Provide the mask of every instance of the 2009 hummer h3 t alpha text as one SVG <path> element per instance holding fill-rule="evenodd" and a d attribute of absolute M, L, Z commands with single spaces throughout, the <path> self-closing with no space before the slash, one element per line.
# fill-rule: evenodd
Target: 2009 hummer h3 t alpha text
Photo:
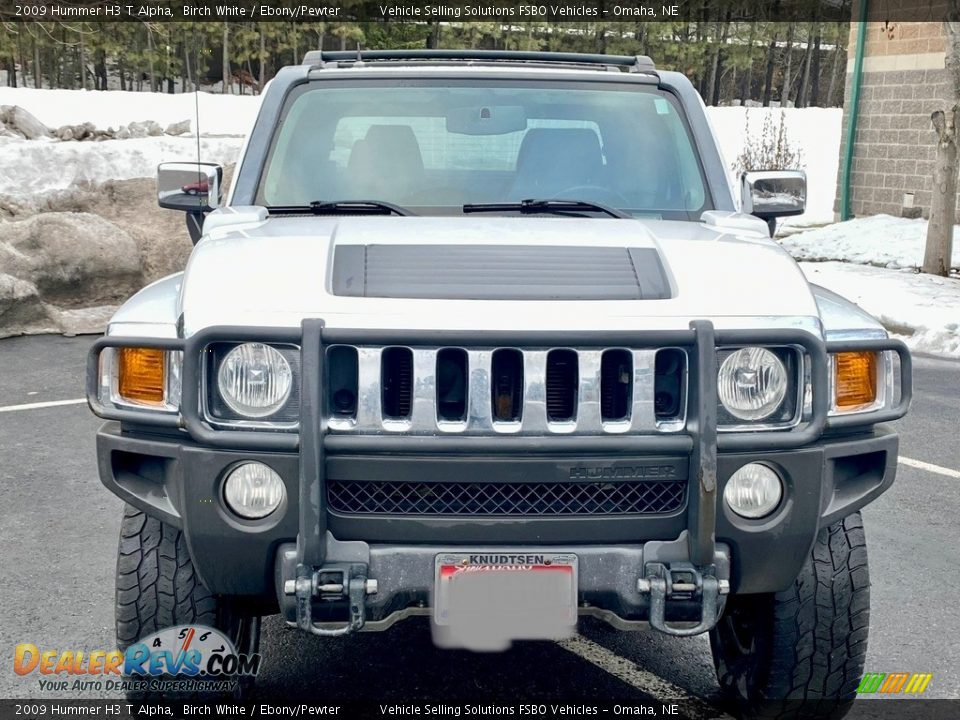
<path fill-rule="evenodd" d="M 739 212 L 701 101 L 684 75 L 657 71 L 647 58 L 468 51 L 317 53 L 273 78 L 238 164 L 229 200 L 220 203 L 221 170 L 193 162 L 160 166 L 160 205 L 186 210 L 196 244 L 186 271 L 144 288 L 117 313 L 92 352 L 87 382 L 91 406 L 108 421 L 97 436 L 104 485 L 127 502 L 118 565 L 117 628 L 122 645 L 162 627 L 190 622 L 218 626 L 247 648 L 256 646 L 259 616 L 280 611 L 290 625 L 321 636 L 381 630 L 410 615 L 429 614 L 440 644 L 493 648 L 518 638 L 558 637 L 587 615 L 624 630 L 650 627 L 673 636 L 709 632 L 721 684 L 749 713 L 771 700 L 851 698 L 862 671 L 869 622 L 867 558 L 859 510 L 893 483 L 899 440 L 883 423 L 903 416 L 910 399 L 910 354 L 872 318 L 833 293 L 807 283 L 795 262 L 768 236 L 773 217 L 803 212 L 805 178 L 796 171 L 746 173 Z M 143 578 L 152 573 L 166 583 L 163 593 Z"/>

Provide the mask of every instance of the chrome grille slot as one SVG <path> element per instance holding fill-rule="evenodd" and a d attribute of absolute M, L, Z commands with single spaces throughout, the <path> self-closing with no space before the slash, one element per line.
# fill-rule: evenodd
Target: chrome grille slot
<path fill-rule="evenodd" d="M 579 369 L 578 356 L 575 351 L 564 349 L 556 349 L 550 351 L 547 356 L 546 379 L 546 397 L 547 417 L 549 422 L 568 422 L 576 420 Z"/>
<path fill-rule="evenodd" d="M 523 357 L 520 351 L 513 349 L 498 349 L 492 355 L 492 392 L 493 416 L 496 422 L 517 422 L 521 420 L 523 405 Z"/>
<path fill-rule="evenodd" d="M 358 386 L 358 354 L 355 348 L 347 346 L 333 346 L 327 352 L 328 391 L 327 396 L 331 418 L 342 419 L 355 419 L 357 414 Z"/>
<path fill-rule="evenodd" d="M 413 396 L 413 353 L 409 348 L 392 347 L 384 350 L 381 359 L 382 410 L 385 418 L 396 420 L 408 419 L 411 415 Z"/>
<path fill-rule="evenodd" d="M 438 421 L 455 422 L 462 422 L 466 420 L 467 414 L 468 381 L 467 354 L 463 349 L 455 348 L 445 348 L 438 351 L 436 355 L 437 395 L 437 410 L 436 414 Z"/>
<path fill-rule="evenodd" d="M 676 348 L 660 349 L 656 355 L 655 378 L 655 412 L 657 421 L 664 422 L 675 421 L 682 417 L 685 398 L 686 354 L 681 350 Z"/>
<path fill-rule="evenodd" d="M 601 418 L 605 421 L 623 421 L 629 419 L 633 380 L 633 359 L 629 351 L 621 349 L 616 349 L 603 352 L 601 364 Z"/>
<path fill-rule="evenodd" d="M 567 434 L 594 435 L 626 433 L 647 434 L 682 431 L 685 422 L 686 354 L 683 349 L 571 348 L 534 348 L 380 347 L 336 345 L 327 350 L 327 425 L 332 432 L 479 435 L 512 434 L 535 436 Z"/>

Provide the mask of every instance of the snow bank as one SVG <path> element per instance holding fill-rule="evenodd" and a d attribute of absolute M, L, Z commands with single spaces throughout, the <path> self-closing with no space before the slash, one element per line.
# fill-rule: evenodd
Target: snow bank
<path fill-rule="evenodd" d="M 799 260 L 815 261 L 834 260 L 892 268 L 916 268 L 922 264 L 927 230 L 927 221 L 922 219 L 905 219 L 883 214 L 848 221 L 792 235 L 781 240 L 781 245 Z M 960 267 L 960 226 L 954 229 L 955 240 L 952 259 L 952 267 Z"/>
<path fill-rule="evenodd" d="M 86 181 L 93 182 L 155 176 L 157 164 L 165 161 L 192 160 L 197 156 L 197 138 L 165 136 L 161 137 L 95 142 L 60 142 L 49 140 L 28 141 L 10 138 L 0 138 L 0 194 L 23 196 L 67 188 L 72 184 Z M 202 137 L 200 154 L 203 160 L 225 165 L 234 162 L 239 154 L 242 138 L 212 138 Z"/>
<path fill-rule="evenodd" d="M 153 120 L 165 128 L 171 123 L 195 118 L 194 94 L 141 93 L 113 91 L 56 90 L 0 87 L 0 104 L 20 105 L 50 127 L 91 122 L 99 128 L 117 127 L 134 121 Z M 832 222 L 838 165 L 842 111 L 837 108 L 790 109 L 783 110 L 790 142 L 802 149 L 808 177 L 808 210 L 804 215 L 788 219 L 781 224 L 806 225 Z M 748 112 L 752 137 L 756 142 L 766 117 L 772 114 L 775 124 L 779 124 L 781 110 L 777 108 L 708 107 L 707 111 L 735 188 L 736 180 L 731 165 L 749 140 L 744 133 Z M 200 92 L 200 135 L 244 135 L 253 124 L 260 104 L 260 97 L 211 94 Z M 105 180 L 112 177 L 97 175 L 96 168 L 110 165 L 91 156 L 84 177 Z M 127 177 L 154 175 L 154 165 L 127 166 Z M 89 144 L 77 151 L 76 162 L 82 164 L 79 153 L 89 153 L 94 156 L 104 151 L 103 144 Z M 8 159 L 0 155 L 0 163 Z M 163 159 L 177 159 L 171 155 Z"/>
<path fill-rule="evenodd" d="M 914 350 L 960 358 L 960 280 L 920 274 L 910 270 L 897 270 L 833 262 L 808 263 L 803 261 L 800 265 L 810 282 L 824 286 L 849 299 L 880 320 L 890 332 L 900 337 Z"/>
<path fill-rule="evenodd" d="M 0 105 L 20 105 L 52 129 L 62 126 L 91 122 L 99 128 L 118 127 L 135 121 L 154 120 L 165 128 L 172 123 L 195 118 L 195 97 L 194 93 L 172 94 L 138 92 L 66 90 L 0 87 Z M 260 96 L 214 95 L 203 92 L 199 93 L 200 135 L 244 135 L 252 125 L 260 106 Z"/>
<path fill-rule="evenodd" d="M 739 198 L 738 180 L 731 167 L 749 140 L 758 143 L 765 118 L 771 115 L 775 126 L 779 128 L 781 111 L 786 125 L 788 142 L 801 150 L 807 176 L 807 209 L 805 214 L 780 221 L 780 225 L 812 225 L 833 222 L 833 205 L 836 192 L 841 134 L 842 108 L 789 108 L 782 110 L 778 108 L 737 107 L 707 107 L 707 114 L 716 135 L 735 190 L 735 197 Z M 745 128 L 749 116 L 750 138 L 745 135 Z"/>

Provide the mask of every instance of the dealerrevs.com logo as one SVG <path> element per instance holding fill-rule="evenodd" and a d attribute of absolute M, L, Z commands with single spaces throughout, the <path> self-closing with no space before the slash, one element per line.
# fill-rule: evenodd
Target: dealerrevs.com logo
<path fill-rule="evenodd" d="M 218 630 L 200 625 L 187 625 L 167 628 L 146 637 L 128 647 L 124 653 L 118 650 L 104 651 L 42 650 L 34 644 L 25 643 L 15 646 L 14 672 L 22 676 L 37 675 L 40 691 L 93 690 L 122 691 L 206 691 L 221 692 L 233 689 L 239 679 L 256 675 L 259 669 L 260 654 L 239 654 L 230 640 Z"/>

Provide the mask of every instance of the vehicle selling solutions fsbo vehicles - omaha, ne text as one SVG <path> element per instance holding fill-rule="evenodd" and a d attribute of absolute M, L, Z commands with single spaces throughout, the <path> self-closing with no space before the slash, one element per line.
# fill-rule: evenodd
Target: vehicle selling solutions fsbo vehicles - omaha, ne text
<path fill-rule="evenodd" d="M 120 309 L 91 353 L 87 389 L 94 412 L 108 420 L 97 436 L 101 480 L 126 503 L 117 576 L 117 637 L 123 646 L 160 627 L 189 622 L 221 627 L 244 653 L 256 650 L 260 616 L 280 612 L 291 627 L 322 636 L 382 630 L 411 615 L 429 615 L 438 645 L 498 650 L 516 639 L 565 637 L 585 614 L 623 630 L 651 628 L 675 637 L 709 632 L 719 681 L 746 715 L 782 699 L 851 699 L 863 670 L 869 615 L 867 554 L 859 510 L 894 482 L 899 437 L 882 423 L 902 417 L 910 400 L 910 357 L 905 347 L 855 305 L 806 281 L 796 263 L 769 236 L 777 217 L 803 212 L 806 176 L 796 171 L 747 172 L 741 179 L 739 206 L 698 95 L 683 74 L 658 71 L 647 57 L 434 50 L 309 53 L 302 65 L 281 70 L 267 88 L 224 203 L 220 168 L 196 162 L 163 164 L 158 177 L 160 205 L 185 211 L 195 247 L 186 270 L 143 289 Z M 155 566 L 166 592 L 136 569 Z"/>

